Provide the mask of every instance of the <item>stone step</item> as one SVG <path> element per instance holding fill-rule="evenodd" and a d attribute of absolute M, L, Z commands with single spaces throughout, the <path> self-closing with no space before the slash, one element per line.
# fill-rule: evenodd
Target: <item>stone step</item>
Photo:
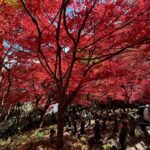
<path fill-rule="evenodd" d="M 136 145 L 132 147 L 128 147 L 127 150 L 146 150 L 148 148 L 142 140 L 141 142 L 136 144 Z"/>

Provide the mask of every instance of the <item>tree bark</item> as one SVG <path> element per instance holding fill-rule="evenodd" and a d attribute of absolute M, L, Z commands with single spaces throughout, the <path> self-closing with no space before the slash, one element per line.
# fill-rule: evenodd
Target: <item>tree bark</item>
<path fill-rule="evenodd" d="M 40 118 L 39 123 L 39 127 L 42 128 L 44 121 L 44 119 L 46 111 L 42 110 L 40 110 Z M 35 111 L 39 111 L 38 109 Z"/>
<path fill-rule="evenodd" d="M 61 150 L 59 149 L 63 148 L 64 144 L 63 134 L 64 124 L 64 112 L 60 109 L 58 109 L 58 117 L 57 132 L 57 145 L 56 146 L 57 150 Z"/>

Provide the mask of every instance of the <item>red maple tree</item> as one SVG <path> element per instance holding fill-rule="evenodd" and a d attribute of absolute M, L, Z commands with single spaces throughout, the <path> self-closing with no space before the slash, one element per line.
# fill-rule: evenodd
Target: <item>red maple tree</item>
<path fill-rule="evenodd" d="M 8 25 L 9 31 L 3 39 L 9 42 L 10 47 L 12 47 L 12 51 L 11 55 L 15 61 L 25 66 L 33 65 L 33 63 L 40 63 L 44 69 L 48 77 L 48 80 L 52 82 L 55 89 L 55 99 L 59 103 L 58 110 L 58 121 L 57 144 L 57 149 L 60 149 L 63 145 L 63 134 L 64 120 L 63 122 L 64 113 L 67 108 L 77 97 L 79 98 L 84 93 L 85 95 L 85 86 L 94 80 L 96 76 L 103 76 L 103 72 L 107 76 L 110 72 L 103 67 L 104 71 L 100 74 L 104 62 L 113 58 L 121 54 L 139 49 L 142 44 L 148 45 L 150 40 L 149 32 L 150 30 L 150 22 L 148 21 L 150 16 L 150 0 L 137 0 L 133 1 L 121 0 L 112 1 L 88 0 L 83 1 L 69 0 L 57 0 L 50 2 L 46 0 L 38 1 L 18 0 L 17 7 L 13 7 L 4 3 L 1 4 L 7 13 L 2 14 L 0 15 L 5 16 L 5 21 L 7 21 L 13 16 L 14 22 L 10 22 Z"/>

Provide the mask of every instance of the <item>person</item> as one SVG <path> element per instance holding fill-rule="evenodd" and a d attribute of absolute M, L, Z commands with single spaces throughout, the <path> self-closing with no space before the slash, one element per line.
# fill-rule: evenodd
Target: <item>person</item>
<path fill-rule="evenodd" d="M 82 120 L 86 120 L 87 115 L 85 110 L 83 110 L 81 114 L 81 118 Z"/>
<path fill-rule="evenodd" d="M 150 138 L 149 134 L 146 129 L 147 125 L 149 125 L 150 123 L 150 106 L 148 105 L 147 105 L 143 107 L 140 107 L 138 113 L 140 116 L 140 127 L 143 132 L 145 136 L 145 137 Z"/>
<path fill-rule="evenodd" d="M 118 130 L 118 118 L 116 113 L 114 113 L 114 120 L 113 133 L 116 133 Z"/>
<path fill-rule="evenodd" d="M 143 118 L 143 114 L 145 107 L 144 106 L 140 106 L 138 109 L 138 110 L 137 114 L 142 118 Z"/>
<path fill-rule="evenodd" d="M 150 125 L 150 106 L 148 105 L 146 105 L 146 106 L 143 113 L 143 120 L 144 120 L 142 125 L 140 126 L 142 126 L 142 130 L 146 138 L 146 139 L 150 140 L 150 136 L 147 130 L 146 129 L 147 126 Z"/>
<path fill-rule="evenodd" d="M 135 117 L 129 116 L 129 135 L 132 137 L 136 136 L 135 135 L 136 122 L 134 118 Z"/>
<path fill-rule="evenodd" d="M 53 127 L 52 129 L 51 127 L 50 132 L 50 143 L 53 144 L 54 144 L 55 139 L 55 135 L 56 133 Z"/>
<path fill-rule="evenodd" d="M 99 120 L 96 120 L 94 130 L 94 139 L 97 141 L 101 139 L 100 127 Z"/>
<path fill-rule="evenodd" d="M 102 125 L 102 129 L 105 130 L 106 128 L 106 114 L 103 114 L 102 117 L 103 122 Z"/>
<path fill-rule="evenodd" d="M 146 105 L 146 106 L 143 113 L 144 113 L 144 120 L 148 122 L 150 122 L 150 106 L 148 105 Z"/>
<path fill-rule="evenodd" d="M 73 122 L 73 129 L 72 133 L 74 136 L 77 132 L 77 123 L 75 119 Z"/>
<path fill-rule="evenodd" d="M 128 132 L 127 120 L 126 122 L 126 120 L 122 120 L 121 127 L 119 135 L 119 141 L 121 149 L 119 150 L 125 150 L 127 146 L 126 140 Z"/>
<path fill-rule="evenodd" d="M 83 134 L 85 134 L 85 123 L 83 119 L 81 122 L 80 132 L 81 136 Z"/>
<path fill-rule="evenodd" d="M 120 108 L 116 110 L 115 113 L 117 114 L 118 118 L 121 118 L 122 116 L 122 110 Z"/>
<path fill-rule="evenodd" d="M 92 113 L 90 111 L 88 114 L 88 123 L 89 121 L 88 126 L 91 126 L 91 120 L 93 117 Z"/>

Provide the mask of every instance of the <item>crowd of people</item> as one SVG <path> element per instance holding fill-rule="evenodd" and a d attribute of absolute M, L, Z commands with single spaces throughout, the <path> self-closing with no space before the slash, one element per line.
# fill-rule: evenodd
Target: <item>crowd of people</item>
<path fill-rule="evenodd" d="M 113 135 L 117 135 L 118 142 L 119 144 L 115 146 L 113 144 L 112 148 L 113 150 L 117 149 L 124 150 L 127 148 L 127 139 L 128 137 L 133 138 L 135 137 L 135 130 L 138 128 L 149 141 L 150 144 L 150 136 L 146 127 L 150 125 L 150 105 L 145 105 L 147 106 L 142 106 L 137 109 L 131 109 L 127 111 L 122 110 L 124 109 L 120 109 L 112 110 L 113 109 L 107 110 L 101 110 L 81 109 L 83 110 L 71 109 L 73 110 L 67 112 L 65 116 L 65 120 L 66 130 L 68 132 L 72 133 L 70 134 L 80 136 L 86 134 L 86 129 L 91 128 L 93 128 L 93 133 L 92 137 L 89 138 L 89 145 L 93 146 L 98 143 L 100 146 L 103 142 L 103 131 L 106 131 L 110 123 L 111 125 L 112 139 Z M 54 136 L 54 131 L 51 131 L 51 139 L 53 134 Z"/>

